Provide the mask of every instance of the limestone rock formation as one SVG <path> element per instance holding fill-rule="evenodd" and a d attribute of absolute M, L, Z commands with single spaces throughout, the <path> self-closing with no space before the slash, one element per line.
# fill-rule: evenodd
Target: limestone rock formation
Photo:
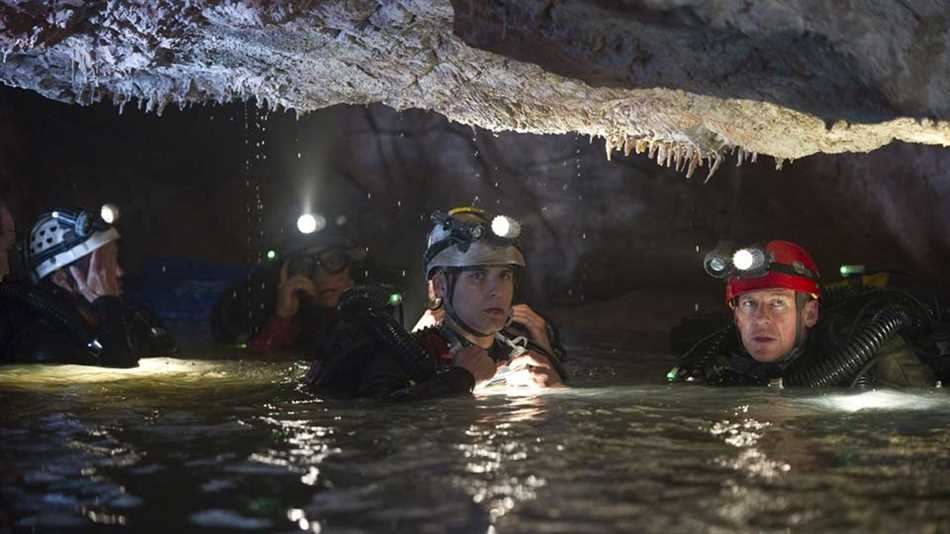
<path fill-rule="evenodd" d="M 253 98 L 271 105 L 305 112 L 339 103 L 381 102 L 397 109 L 432 109 L 455 121 L 491 129 L 539 133 L 578 133 L 605 138 L 608 158 L 614 150 L 641 153 L 691 176 L 700 166 L 710 175 L 730 153 L 740 163 L 763 153 L 775 157 L 777 163 L 817 153 L 865 152 L 896 140 L 950 146 L 950 11 L 946 2 L 918 0 L 897 3 L 880 0 L 855 5 L 801 0 L 775 0 L 768 2 L 674 0 L 345 0 L 269 2 L 200 0 L 139 2 L 63 0 L 58 2 L 0 1 L 0 82 L 33 90 L 59 101 L 85 103 L 111 98 L 120 108 L 131 100 L 160 112 L 166 105 Z"/>

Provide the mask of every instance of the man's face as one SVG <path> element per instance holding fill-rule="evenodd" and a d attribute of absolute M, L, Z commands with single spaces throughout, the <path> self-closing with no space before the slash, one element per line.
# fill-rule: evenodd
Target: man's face
<path fill-rule="evenodd" d="M 738 296 L 734 312 L 734 319 L 745 348 L 754 359 L 761 362 L 778 362 L 794 348 L 796 336 L 797 318 L 795 290 L 780 288 L 751 291 Z M 812 300 L 805 304 L 801 324 L 802 329 L 813 327 L 818 320 L 818 301 Z"/>
<path fill-rule="evenodd" d="M 483 266 L 462 270 L 458 275 L 451 304 L 461 320 L 477 331 L 494 334 L 504 327 L 510 314 L 514 290 L 514 273 L 512 268 L 507 266 Z M 435 285 L 436 294 L 445 299 L 448 293 L 444 275 L 438 275 Z"/>
<path fill-rule="evenodd" d="M 316 271 L 316 275 L 313 281 L 315 288 L 315 295 L 311 300 L 312 303 L 323 308 L 334 308 L 336 307 L 343 292 L 349 288 L 353 287 L 354 283 L 350 274 L 350 267 L 347 267 L 341 271 L 330 274 L 321 267 Z"/>

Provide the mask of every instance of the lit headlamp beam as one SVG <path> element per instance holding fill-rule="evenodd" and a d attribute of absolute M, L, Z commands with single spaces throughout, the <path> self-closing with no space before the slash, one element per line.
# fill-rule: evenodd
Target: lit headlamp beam
<path fill-rule="evenodd" d="M 102 220 L 108 224 L 113 224 L 118 219 L 120 215 L 120 210 L 115 204 L 107 203 L 102 205 L 100 212 L 100 216 Z"/>

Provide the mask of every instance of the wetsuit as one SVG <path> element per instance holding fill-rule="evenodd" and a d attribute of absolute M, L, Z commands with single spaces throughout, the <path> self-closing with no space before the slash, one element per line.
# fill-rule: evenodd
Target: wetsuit
<path fill-rule="evenodd" d="M 80 297 L 48 284 L 34 286 L 5 280 L 0 286 L 0 363 L 65 363 L 114 367 L 135 367 L 140 357 L 173 353 L 178 349 L 171 335 L 147 308 L 128 306 L 120 297 L 110 296 L 99 297 L 90 305 Z"/>
<path fill-rule="evenodd" d="M 467 369 L 453 365 L 452 355 L 455 349 L 471 343 L 444 326 L 427 328 L 412 334 L 413 345 L 417 348 L 419 361 L 429 372 L 428 376 L 415 378 L 405 362 L 406 356 L 397 354 L 401 349 L 374 336 L 368 335 L 366 330 L 344 323 L 334 331 L 323 351 L 330 356 L 326 361 L 315 360 L 306 378 L 306 387 L 318 395 L 337 398 L 349 398 L 366 397 L 381 400 L 414 400 L 470 394 L 475 385 L 475 379 Z M 497 362 L 510 360 L 511 347 L 497 339 L 486 352 Z M 547 356 L 562 378 L 566 378 L 562 364 L 563 350 L 552 356 L 538 347 L 529 344 L 529 348 Z"/>
<path fill-rule="evenodd" d="M 833 315 L 822 318 L 809 334 L 807 341 L 802 349 L 780 361 L 767 363 L 755 361 L 745 350 L 734 327 L 726 328 L 700 341 L 682 357 L 671 380 L 692 382 L 710 385 L 729 385 L 746 386 L 775 384 L 796 385 L 789 377 L 801 376 L 803 372 L 814 369 L 840 350 L 849 341 L 841 333 L 850 322 L 846 316 Z M 893 335 L 884 342 L 864 364 L 829 385 L 843 387 L 930 387 L 935 385 L 937 377 L 932 364 L 919 347 L 912 347 L 901 335 Z"/>

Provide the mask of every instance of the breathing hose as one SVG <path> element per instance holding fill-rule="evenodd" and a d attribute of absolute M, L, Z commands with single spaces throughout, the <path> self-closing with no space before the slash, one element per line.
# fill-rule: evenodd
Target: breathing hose
<path fill-rule="evenodd" d="M 373 286 L 356 286 L 346 291 L 341 297 L 338 309 L 342 319 L 362 325 L 378 342 L 391 349 L 391 353 L 396 359 L 401 368 L 417 383 L 436 377 L 436 369 L 433 361 L 409 333 L 389 314 L 385 311 L 390 293 L 382 288 Z"/>
<path fill-rule="evenodd" d="M 888 309 L 883 311 L 875 318 L 858 326 L 847 344 L 831 352 L 826 358 L 812 366 L 796 370 L 785 376 L 783 382 L 790 386 L 817 388 L 837 385 L 860 370 L 871 359 L 884 343 L 902 330 L 912 325 L 914 321 L 910 314 L 900 309 L 894 310 Z"/>
<path fill-rule="evenodd" d="M 50 320 L 80 341 L 94 357 L 98 358 L 102 351 L 102 346 L 79 315 L 73 310 L 66 310 L 62 305 L 51 298 L 38 288 L 9 282 L 0 284 L 0 298 L 19 302 L 40 315 Z"/>

